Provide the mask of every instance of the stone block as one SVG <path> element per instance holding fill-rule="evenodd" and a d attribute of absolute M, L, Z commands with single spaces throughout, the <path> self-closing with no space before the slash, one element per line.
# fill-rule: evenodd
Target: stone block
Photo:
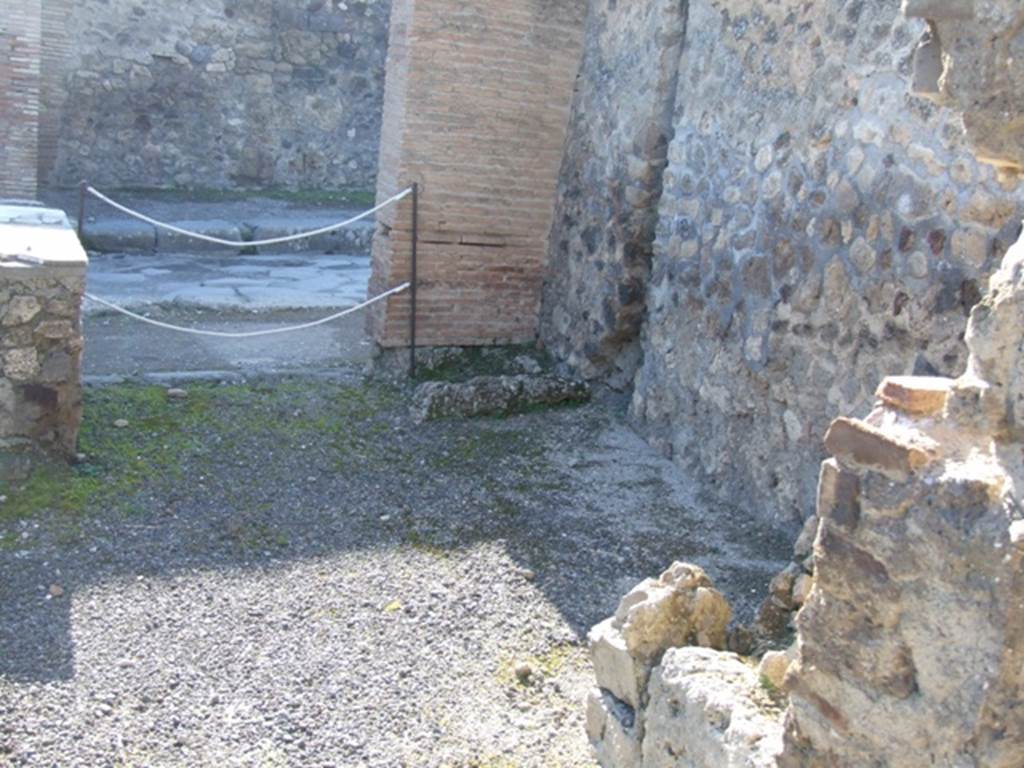
<path fill-rule="evenodd" d="M 162 252 L 182 252 L 186 253 L 205 252 L 235 253 L 246 246 L 226 245 L 213 243 L 164 229 L 158 229 L 156 236 L 156 249 Z M 238 225 L 230 222 L 218 220 L 203 220 L 199 221 L 182 221 L 172 222 L 179 228 L 207 236 L 229 241 L 237 242 L 242 240 L 241 230 Z"/>
<path fill-rule="evenodd" d="M 903 0 L 902 10 L 905 16 L 912 18 L 921 18 L 935 20 L 969 20 L 974 18 L 974 0 Z"/>
<path fill-rule="evenodd" d="M 860 517 L 860 480 L 855 473 L 841 468 L 835 459 L 829 459 L 822 462 L 819 475 L 816 509 L 816 522 L 814 529 L 816 535 L 818 527 L 817 520 L 828 518 L 845 528 L 851 530 L 857 527 Z M 810 538 L 812 548 L 814 539 Z"/>
<path fill-rule="evenodd" d="M 886 376 L 876 391 L 876 396 L 889 406 L 910 414 L 919 415 L 933 415 L 941 413 L 945 406 L 947 396 L 954 383 L 953 379 L 942 377 L 914 376 Z"/>
<path fill-rule="evenodd" d="M 926 450 L 908 443 L 904 439 L 891 435 L 860 420 L 841 417 L 834 420 L 825 434 L 825 448 L 842 462 L 887 473 L 905 475 L 922 468 L 930 462 L 931 456 Z"/>
<path fill-rule="evenodd" d="M 614 618 L 609 618 L 592 628 L 588 636 L 591 660 L 594 668 L 597 683 L 600 687 L 636 709 L 641 705 L 644 689 L 651 669 L 650 665 L 634 657 L 630 652 L 622 635 L 614 625 Z"/>
<path fill-rule="evenodd" d="M 757 673 L 734 654 L 703 648 L 680 648 L 667 651 L 661 664 L 652 674 L 649 691 L 650 700 L 644 716 L 643 768 L 776 768 L 777 757 L 782 748 L 783 712 L 770 698 L 760 683 Z"/>
<path fill-rule="evenodd" d="M 725 598 L 713 588 L 712 583 L 701 568 L 687 563 L 676 562 L 656 580 L 647 579 L 640 583 L 622 599 L 614 617 L 630 652 L 636 656 L 653 663 L 666 648 L 687 645 L 697 645 L 725 648 L 726 629 L 731 617 L 731 610 Z"/>
<path fill-rule="evenodd" d="M 809 596 L 814 583 L 814 577 L 808 574 L 801 574 L 794 584 L 792 596 L 792 600 L 794 607 L 800 607 L 805 604 Z"/>
<path fill-rule="evenodd" d="M 552 376 L 537 376 L 515 375 L 511 376 L 479 376 L 464 382 L 427 382 L 418 386 L 413 396 L 412 413 L 415 420 L 419 422 L 446 417 L 469 417 L 515 413 L 532 407 L 584 402 L 589 399 L 590 389 L 585 383 Z"/>
<path fill-rule="evenodd" d="M 19 325 L 29 322 L 37 315 L 41 308 L 41 304 L 37 297 L 30 295 L 26 296 L 15 296 L 9 301 L 0 321 L 0 325 L 9 326 Z"/>
<path fill-rule="evenodd" d="M 785 651 L 772 650 L 765 653 L 758 664 L 758 676 L 762 682 L 766 680 L 775 690 L 783 691 L 785 683 L 785 676 L 796 656 L 795 645 Z"/>
<path fill-rule="evenodd" d="M 638 721 L 634 710 L 605 691 L 593 688 L 587 697 L 586 730 L 589 739 L 594 748 L 598 763 L 604 768 L 640 768 L 642 756 L 641 750 L 642 724 Z"/>
<path fill-rule="evenodd" d="M 814 539 L 816 535 L 819 520 L 817 514 L 810 516 L 805 520 L 800 533 L 794 545 L 794 556 L 799 562 L 812 553 Z"/>
<path fill-rule="evenodd" d="M 107 220 L 87 223 L 83 231 L 83 242 L 92 251 L 104 253 L 135 252 L 148 252 L 155 251 L 157 246 L 157 231 L 152 225 L 140 221 Z"/>

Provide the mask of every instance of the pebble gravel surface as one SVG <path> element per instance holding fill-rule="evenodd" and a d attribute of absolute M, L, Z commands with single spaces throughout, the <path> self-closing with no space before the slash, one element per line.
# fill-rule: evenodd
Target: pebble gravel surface
<path fill-rule="evenodd" d="M 730 599 L 740 619 L 749 619 L 770 578 L 790 553 L 786 536 L 745 526 L 742 514 L 702 502 L 672 464 L 654 453 L 630 430 L 614 402 L 492 419 L 413 424 L 406 391 L 350 373 L 331 378 L 275 377 L 221 385 L 189 383 L 169 397 L 164 387 L 123 384 L 88 389 L 81 462 L 71 469 L 43 468 L 0 491 L 0 766 L 439 766 L 481 768 L 594 766 L 583 728 L 583 700 L 593 680 L 585 648 L 586 633 L 632 584 L 681 558 L 702 564 Z"/>

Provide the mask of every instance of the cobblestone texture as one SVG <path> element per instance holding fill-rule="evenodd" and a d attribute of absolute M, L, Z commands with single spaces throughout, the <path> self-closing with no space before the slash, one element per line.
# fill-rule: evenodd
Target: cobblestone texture
<path fill-rule="evenodd" d="M 701 475 L 720 498 L 765 520 L 794 525 L 812 509 L 823 434 L 834 415 L 864 412 L 883 373 L 958 374 L 967 360 L 962 339 L 966 314 L 982 293 L 986 279 L 1019 231 L 1022 202 L 968 153 L 956 115 L 907 94 L 914 49 L 926 25 L 901 17 L 897 6 L 840 2 L 763 4 L 696 0 L 689 4 L 685 47 L 679 60 L 662 55 L 642 17 L 632 18 L 602 2 L 591 3 L 590 28 L 601 28 L 614 13 L 623 22 L 612 36 L 591 38 L 604 54 L 588 53 L 582 79 L 586 88 L 615 94 L 615 79 L 603 75 L 599 62 L 642 48 L 651 67 L 664 68 L 645 82 L 667 82 L 678 67 L 671 141 L 659 199 L 642 195 L 627 166 L 571 142 L 565 166 L 588 180 L 584 199 L 562 197 L 555 217 L 560 235 L 551 242 L 552 286 L 546 297 L 544 336 L 557 356 L 579 373 L 616 377 L 600 351 L 610 338 L 623 350 L 636 342 L 620 331 L 640 329 L 642 361 L 634 381 L 632 416 L 653 442 Z M 623 271 L 623 260 L 609 243 L 623 218 L 582 217 L 576 227 L 565 219 L 579 210 L 598 210 L 619 186 L 634 193 L 624 240 L 645 241 L 643 208 L 657 213 L 649 277 L 628 292 L 644 296 L 624 309 L 619 299 L 622 281 L 597 279 L 600 270 Z M 637 128 L 638 115 L 652 115 L 650 88 L 639 87 L 609 122 L 608 135 Z M 595 116 L 579 99 L 569 133 L 577 136 Z M 582 269 L 572 244 L 589 241 L 595 243 Z M 568 324 L 557 319 L 579 307 L 589 310 Z M 645 306 L 645 323 L 634 322 L 640 300 Z"/>

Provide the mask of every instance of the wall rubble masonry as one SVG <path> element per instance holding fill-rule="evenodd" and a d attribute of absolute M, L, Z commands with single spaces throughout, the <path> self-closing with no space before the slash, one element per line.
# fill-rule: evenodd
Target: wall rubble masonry
<path fill-rule="evenodd" d="M 569 371 L 633 388 L 632 418 L 648 439 L 694 473 L 717 502 L 795 530 L 812 509 L 825 429 L 836 415 L 866 412 L 882 374 L 956 376 L 965 366 L 964 320 L 1019 230 L 1024 199 L 969 153 L 957 113 L 908 95 L 915 49 L 928 24 L 901 16 L 897 3 L 691 0 L 683 4 L 592 1 L 587 24 L 588 37 L 555 215 L 540 335 Z M 658 167 L 659 152 L 631 142 L 634 131 L 653 126 L 666 103 L 673 110 L 662 135 L 670 136 L 664 173 Z M 681 7 L 687 19 L 659 23 L 667 35 L 686 26 L 682 50 L 652 32 L 651 18 Z M 625 245 L 645 257 L 631 270 Z M 652 243 L 647 240 L 650 209 L 658 215 Z M 671 99 L 662 90 L 675 81 Z M 639 343 L 627 340 L 640 327 Z"/>
<path fill-rule="evenodd" d="M 201 0 L 173 4 L 156 0 L 42 0 L 46 44 L 42 57 L 42 109 L 40 117 L 40 177 L 43 184 L 72 187 L 85 177 L 98 186 L 246 188 L 279 186 L 293 188 L 370 188 L 375 180 L 390 2 L 386 0 L 349 0 L 344 3 L 302 3 L 285 0 Z"/>
<path fill-rule="evenodd" d="M 657 0 L 653 2 L 592 3 L 587 19 L 583 58 L 572 108 L 575 118 L 571 121 L 559 180 L 556 213 L 550 238 L 551 268 L 545 282 L 541 335 L 550 351 L 584 377 L 606 376 L 618 388 L 629 383 L 640 361 L 640 330 L 644 314 L 661 186 L 671 132 L 680 55 L 686 27 L 686 5 L 675 0 Z"/>
<path fill-rule="evenodd" d="M 532 341 L 536 336 L 542 272 L 558 171 L 581 48 L 584 0 L 529 0 L 512 4 L 488 0 L 468 4 L 451 0 L 423 3 L 395 0 L 392 12 L 377 198 L 382 200 L 415 181 L 420 183 L 418 339 L 424 345 L 476 345 Z M 409 279 L 411 200 L 407 198 L 381 214 L 373 248 L 374 267 L 371 294 Z M 384 348 L 408 344 L 409 294 L 401 294 L 368 316 L 373 339 Z"/>
<path fill-rule="evenodd" d="M 971 354 L 966 373 L 957 379 L 883 380 L 876 407 L 860 425 L 891 445 L 917 447 L 927 459 L 914 468 L 864 455 L 855 441 L 833 438 L 828 475 L 849 479 L 857 489 L 854 515 L 830 493 L 821 493 L 814 553 L 814 586 L 797 618 L 799 657 L 787 680 L 791 698 L 782 766 L 835 766 L 839 768 L 876 764 L 911 768 L 926 754 L 934 765 L 1018 766 L 1024 764 L 1024 717 L 1018 704 L 1024 694 L 1024 602 L 1024 515 L 1019 500 L 1024 474 L 1022 437 L 1009 428 L 1021 397 L 1005 395 L 1019 371 L 1024 308 L 1024 237 L 1009 252 L 971 316 L 967 338 Z M 934 402 L 939 391 L 945 400 L 938 409 L 917 407 L 922 399 Z M 899 401 L 886 395 L 897 387 L 903 394 Z M 998 371 L 1010 379 L 978 377 Z"/>
<path fill-rule="evenodd" d="M 87 259 L 63 211 L 27 206 L 0 206 L 0 452 L 39 448 L 67 457 L 75 453 L 82 403 L 80 365 L 83 344 L 80 313 Z"/>

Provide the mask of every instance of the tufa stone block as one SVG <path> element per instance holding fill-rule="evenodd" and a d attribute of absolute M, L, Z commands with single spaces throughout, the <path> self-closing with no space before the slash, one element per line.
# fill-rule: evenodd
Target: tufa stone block
<path fill-rule="evenodd" d="M 850 471 L 841 469 L 836 459 L 829 459 L 822 462 L 817 491 L 817 513 L 814 529 L 814 537 L 818 529 L 817 520 L 823 518 L 830 519 L 847 530 L 855 530 L 860 518 L 860 481 L 857 475 Z M 813 536 L 810 540 L 810 546 L 813 547 Z"/>
<path fill-rule="evenodd" d="M 639 768 L 641 761 L 642 726 L 632 709 L 606 692 L 598 689 L 592 689 L 587 698 L 586 723 L 586 732 L 594 748 L 598 763 L 605 768 Z"/>
<path fill-rule="evenodd" d="M 824 441 L 827 450 L 843 462 L 888 473 L 909 474 L 927 465 L 932 460 L 928 452 L 903 440 L 895 437 L 860 420 L 841 417 L 834 420 L 826 433 Z"/>
<path fill-rule="evenodd" d="M 887 405 L 907 413 L 917 415 L 931 415 L 941 413 L 944 409 L 947 397 L 954 383 L 953 379 L 942 377 L 916 376 L 887 376 L 879 386 L 876 395 Z"/>

